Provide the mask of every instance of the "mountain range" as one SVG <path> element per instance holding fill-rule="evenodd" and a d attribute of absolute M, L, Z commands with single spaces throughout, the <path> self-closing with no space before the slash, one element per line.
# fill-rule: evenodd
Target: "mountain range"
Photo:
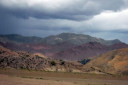
<path fill-rule="evenodd" d="M 19 69 L 34 70 L 49 71 L 66 72 L 84 72 L 106 74 L 113 74 L 128 75 L 128 48 L 126 48 L 115 50 L 110 51 L 94 58 L 90 60 L 86 59 L 83 61 L 82 62 L 72 61 L 73 62 L 69 61 L 59 60 L 51 59 L 46 57 L 42 57 L 38 55 L 34 55 L 30 53 L 23 51 L 13 51 L 2 46 L 0 46 L 0 68 L 12 68 Z M 84 61 L 85 61 L 86 61 L 85 65 L 84 63 L 83 65 Z"/>
<path fill-rule="evenodd" d="M 124 43 L 117 39 L 113 40 L 105 40 L 100 38 L 92 37 L 88 35 L 79 34 L 71 33 L 61 33 L 61 34 L 49 36 L 44 38 L 37 37 L 33 36 L 28 37 L 20 35 L 15 34 L 5 35 L 0 35 L 0 45 L 1 45 L 9 49 L 17 51 L 25 51 L 29 52 L 33 54 L 38 54 L 36 53 L 49 57 L 49 58 L 58 59 L 69 60 L 71 61 L 80 60 L 88 58 L 91 58 L 100 55 L 104 53 L 115 49 L 126 48 L 128 47 L 128 45 Z"/>
<path fill-rule="evenodd" d="M 62 33 L 62 34 L 50 36 L 43 38 L 33 36 L 28 37 L 20 35 L 15 34 L 7 35 L 0 35 L 0 68 L 12 68 L 19 69 L 38 70 L 49 71 L 70 72 L 95 72 L 109 74 L 122 74 L 127 75 L 128 73 L 128 66 L 127 68 L 128 62 L 128 45 L 125 43 L 117 39 L 113 40 L 106 40 L 99 38 L 92 37 L 88 35 L 69 33 Z"/>
<path fill-rule="evenodd" d="M 54 45 L 61 43 L 68 43 L 76 45 L 79 45 L 91 42 L 98 42 L 105 45 L 110 45 L 118 43 L 122 42 L 121 41 L 117 39 L 113 40 L 105 40 L 100 38 L 92 37 L 88 35 L 81 34 L 69 33 L 60 33 L 62 34 L 47 36 L 49 37 L 42 38 L 34 36 L 32 36 L 28 37 L 16 34 L 2 35 L 0 35 L 0 41 L 18 43 L 43 43 L 47 44 Z"/>

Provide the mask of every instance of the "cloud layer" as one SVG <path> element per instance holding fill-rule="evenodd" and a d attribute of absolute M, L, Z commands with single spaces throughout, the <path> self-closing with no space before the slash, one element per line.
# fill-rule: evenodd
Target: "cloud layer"
<path fill-rule="evenodd" d="M 0 0 L 0 33 L 3 34 L 13 33 L 17 33 L 25 35 L 45 36 L 53 34 L 57 34 L 63 32 L 73 32 L 78 33 L 89 34 L 94 36 L 101 37 L 107 39 L 111 39 L 118 38 L 122 40 L 123 41 L 128 42 L 125 38 L 128 37 L 127 32 L 128 34 L 128 20 L 127 22 L 128 16 L 128 0 Z M 111 35 L 113 37 L 108 37 Z"/>

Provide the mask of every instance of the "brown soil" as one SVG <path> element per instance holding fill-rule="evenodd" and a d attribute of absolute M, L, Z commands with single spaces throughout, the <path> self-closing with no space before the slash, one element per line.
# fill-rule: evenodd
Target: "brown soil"
<path fill-rule="evenodd" d="M 114 76 L 110 75 L 100 75 L 94 74 L 78 73 L 66 73 L 50 72 L 34 71 L 21 70 L 9 69 L 0 69 L 0 85 L 128 85 L 128 76 L 120 76 L 112 75 Z"/>

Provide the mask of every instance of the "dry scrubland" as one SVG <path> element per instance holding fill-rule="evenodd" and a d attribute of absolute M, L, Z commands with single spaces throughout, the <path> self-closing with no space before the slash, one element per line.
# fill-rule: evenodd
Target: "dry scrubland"
<path fill-rule="evenodd" d="M 7 69 L 0 69 L 0 85 L 128 85 L 128 76 L 107 75 L 95 74 L 79 73 L 68 73 L 54 72 L 50 72 L 34 71 L 23 70 Z"/>

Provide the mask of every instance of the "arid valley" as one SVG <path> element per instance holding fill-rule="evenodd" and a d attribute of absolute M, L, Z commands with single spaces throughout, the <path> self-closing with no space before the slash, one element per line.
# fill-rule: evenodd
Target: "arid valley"
<path fill-rule="evenodd" d="M 0 0 L 0 85 L 128 85 L 128 0 Z"/>

